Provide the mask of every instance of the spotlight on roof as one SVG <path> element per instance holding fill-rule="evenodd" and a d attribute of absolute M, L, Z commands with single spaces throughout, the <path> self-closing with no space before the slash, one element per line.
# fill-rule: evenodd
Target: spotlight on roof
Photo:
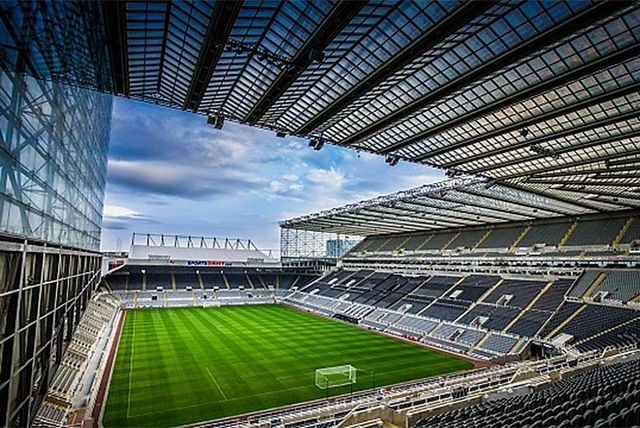
<path fill-rule="evenodd" d="M 393 155 L 387 155 L 385 159 L 385 162 L 390 166 L 394 166 L 398 164 L 400 160 L 401 159 L 397 156 Z"/>
<path fill-rule="evenodd" d="M 212 126 L 216 129 L 222 129 L 222 128 L 224 124 L 224 118 L 225 117 L 220 114 L 216 114 L 212 115 L 207 116 L 207 123 L 210 125 L 214 125 Z"/>
<path fill-rule="evenodd" d="M 313 149 L 317 151 L 321 150 L 324 145 L 324 141 L 322 139 L 316 138 L 314 138 L 309 141 L 309 146 L 313 148 Z"/>
<path fill-rule="evenodd" d="M 521 136 L 526 138 L 529 133 L 529 130 L 525 128 L 520 130 L 520 134 Z"/>
<path fill-rule="evenodd" d="M 287 136 L 286 132 L 281 131 L 277 131 L 276 133 L 276 137 L 281 138 L 285 138 Z"/>
<path fill-rule="evenodd" d="M 555 160 L 556 160 L 560 159 L 561 155 L 551 148 L 547 147 L 544 147 L 538 144 L 533 144 L 529 147 L 532 152 L 542 156 L 551 158 Z"/>
<path fill-rule="evenodd" d="M 316 62 L 321 63 L 324 61 L 324 53 L 321 49 L 315 48 L 311 48 L 309 54 L 309 58 L 312 62 Z"/>
<path fill-rule="evenodd" d="M 495 181 L 491 181 L 493 180 L 489 181 L 485 184 L 485 189 L 489 190 L 495 186 L 496 185 Z"/>

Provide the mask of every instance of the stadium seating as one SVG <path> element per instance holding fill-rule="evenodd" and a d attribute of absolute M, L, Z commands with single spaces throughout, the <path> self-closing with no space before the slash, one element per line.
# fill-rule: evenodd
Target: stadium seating
<path fill-rule="evenodd" d="M 525 308 L 535 297 L 542 289 L 546 285 L 546 281 L 515 280 L 505 279 L 484 301 L 497 304 L 501 302 L 501 299 L 505 300 L 504 304 L 512 307 Z M 508 295 L 508 299 L 503 298 Z"/>
<path fill-rule="evenodd" d="M 609 304 L 596 304 L 590 296 L 583 301 L 578 299 L 603 292 L 606 300 L 618 301 L 631 300 L 639 295 L 635 271 L 613 270 L 588 270 L 576 280 L 572 278 L 534 279 L 459 272 L 445 275 L 409 276 L 365 269 L 337 269 L 318 279 L 312 276 L 257 273 L 200 273 L 205 289 L 200 288 L 198 275 L 185 273 L 146 275 L 156 283 L 172 284 L 162 290 L 117 291 L 124 307 L 152 307 L 213 306 L 281 302 L 329 317 L 340 317 L 367 327 L 397 335 L 414 337 L 428 344 L 481 359 L 491 359 L 523 350 L 531 339 L 554 342 L 556 346 L 569 346 L 584 351 L 637 343 L 636 329 L 637 308 L 624 308 Z M 298 291 L 286 288 L 264 289 L 265 284 L 274 283 L 291 287 L 296 283 Z M 215 276 L 226 285 L 214 289 L 210 284 Z M 120 277 L 113 284 L 127 284 Z"/>
<path fill-rule="evenodd" d="M 578 313 L 563 327 L 562 332 L 573 335 L 576 341 L 587 338 L 602 332 L 609 328 L 631 320 L 638 317 L 638 312 L 634 310 L 630 309 L 606 306 L 602 305 L 586 305 L 581 308 L 582 310 Z"/>
<path fill-rule="evenodd" d="M 621 238 L 620 242 L 624 244 L 628 244 L 635 240 L 640 240 L 640 219 L 637 217 L 633 217 L 632 221 L 628 228 Z"/>
<path fill-rule="evenodd" d="M 608 293 L 607 298 L 623 301 L 624 302 L 633 300 L 640 295 L 640 272 L 636 271 L 610 271 L 606 273 L 604 278 L 597 287 L 594 293 L 596 292 L 603 291 Z"/>
<path fill-rule="evenodd" d="M 148 272 L 153 268 L 147 268 L 145 273 L 141 273 L 139 269 L 131 268 L 118 271 L 106 277 L 104 282 L 113 290 L 120 290 L 143 291 L 143 284 L 147 284 L 144 290 L 155 290 L 160 287 L 164 290 L 173 290 L 174 288 L 185 289 L 189 287 L 194 290 L 203 289 L 213 290 L 214 288 L 225 289 L 229 288 L 262 289 L 270 287 L 287 289 L 294 286 L 303 287 L 318 277 L 306 274 L 262 272 L 253 271 L 245 273 L 241 271 L 228 273 L 217 270 L 199 269 L 197 274 L 195 269 L 184 269 L 174 272 L 169 269 L 158 268 L 155 272 Z"/>
<path fill-rule="evenodd" d="M 424 419 L 416 426 L 433 428 L 460 427 L 466 428 L 495 426 L 516 427 L 524 426 L 533 427 L 547 427 L 551 426 L 566 427 L 590 426 L 603 427 L 631 426 L 640 423 L 640 361 L 635 360 L 598 367 L 562 380 L 539 392 L 521 394 L 487 401 Z"/>
<path fill-rule="evenodd" d="M 515 227 L 493 228 L 487 238 L 480 242 L 477 247 L 480 249 L 509 249 L 520 235 L 524 232 L 525 228 L 524 226 L 513 226 Z"/>
<path fill-rule="evenodd" d="M 338 316 L 360 323 L 364 326 L 402 336 L 417 338 L 428 344 L 482 359 L 488 359 L 523 350 L 530 339 L 551 341 L 563 333 L 563 346 L 571 346 L 581 350 L 602 349 L 608 346 L 621 346 L 637 342 L 635 335 L 621 335 L 621 326 L 637 318 L 639 312 L 635 309 L 565 300 L 569 289 L 575 290 L 583 279 L 559 278 L 550 280 L 507 278 L 496 275 L 476 275 L 410 277 L 382 272 L 337 270 L 296 293 L 284 297 L 284 302 L 331 317 Z"/>
<path fill-rule="evenodd" d="M 610 218 L 605 219 L 578 221 L 577 225 L 566 242 L 565 246 L 606 245 L 612 244 L 618 233 L 624 225 L 627 219 L 625 218 Z"/>
<path fill-rule="evenodd" d="M 459 248 L 461 247 L 470 249 L 475 247 L 482 237 L 485 235 L 486 231 L 482 230 L 476 230 L 474 231 L 470 231 L 466 233 L 460 233 L 448 244 L 446 248 L 451 249 Z"/>
<path fill-rule="evenodd" d="M 104 363 L 103 352 L 107 347 L 113 331 L 119 305 L 117 299 L 113 295 L 101 293 L 88 302 L 87 308 L 68 345 L 61 361 L 56 366 L 52 366 L 55 370 L 48 390 L 34 418 L 32 426 L 65 426 L 71 411 L 73 402 L 79 399 L 85 401 L 88 397 L 91 404 L 95 399 L 97 387 L 92 389 L 91 385 L 98 385 L 104 374 Z M 91 397 L 85 396 L 88 389 L 93 391 Z"/>
<path fill-rule="evenodd" d="M 421 232 L 367 237 L 347 253 L 343 259 L 348 263 L 353 260 L 361 262 L 381 256 L 402 258 L 418 256 L 427 259 L 436 255 L 493 258 L 533 258 L 578 259 L 583 263 L 587 260 L 592 260 L 596 265 L 603 257 L 615 261 L 633 256 L 628 253 L 630 243 L 634 240 L 640 240 L 640 220 L 636 214 L 619 213 L 605 217 L 599 216 L 587 216 L 576 218 L 552 219 L 493 226 L 481 229 L 475 228 L 451 229 L 434 232 Z"/>
<path fill-rule="evenodd" d="M 526 337 L 536 337 L 537 333 L 544 324 L 546 320 L 550 317 L 550 313 L 546 311 L 542 311 L 534 309 L 530 309 L 521 313 L 519 317 L 509 328 L 506 332 L 513 334 Z"/>

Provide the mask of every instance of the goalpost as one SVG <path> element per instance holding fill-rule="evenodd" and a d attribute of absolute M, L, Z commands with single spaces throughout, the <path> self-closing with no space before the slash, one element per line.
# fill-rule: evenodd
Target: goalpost
<path fill-rule="evenodd" d="M 315 383 L 318 388 L 324 390 L 356 383 L 357 377 L 357 369 L 351 365 L 343 365 L 341 366 L 328 367 L 316 369 L 315 378 Z"/>

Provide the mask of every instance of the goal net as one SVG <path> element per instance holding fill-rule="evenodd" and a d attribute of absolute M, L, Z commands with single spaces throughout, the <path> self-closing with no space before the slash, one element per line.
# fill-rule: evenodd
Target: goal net
<path fill-rule="evenodd" d="M 340 366 L 328 367 L 316 369 L 315 384 L 320 389 L 326 389 L 338 387 L 356 383 L 356 368 L 350 365 L 344 365 Z"/>

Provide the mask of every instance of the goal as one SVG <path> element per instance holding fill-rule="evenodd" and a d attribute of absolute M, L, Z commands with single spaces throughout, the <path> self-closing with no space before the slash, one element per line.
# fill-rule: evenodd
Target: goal
<path fill-rule="evenodd" d="M 315 384 L 320 389 L 326 389 L 338 387 L 356 383 L 356 375 L 357 371 L 356 368 L 351 365 L 344 365 L 340 366 L 328 367 L 316 369 Z"/>

